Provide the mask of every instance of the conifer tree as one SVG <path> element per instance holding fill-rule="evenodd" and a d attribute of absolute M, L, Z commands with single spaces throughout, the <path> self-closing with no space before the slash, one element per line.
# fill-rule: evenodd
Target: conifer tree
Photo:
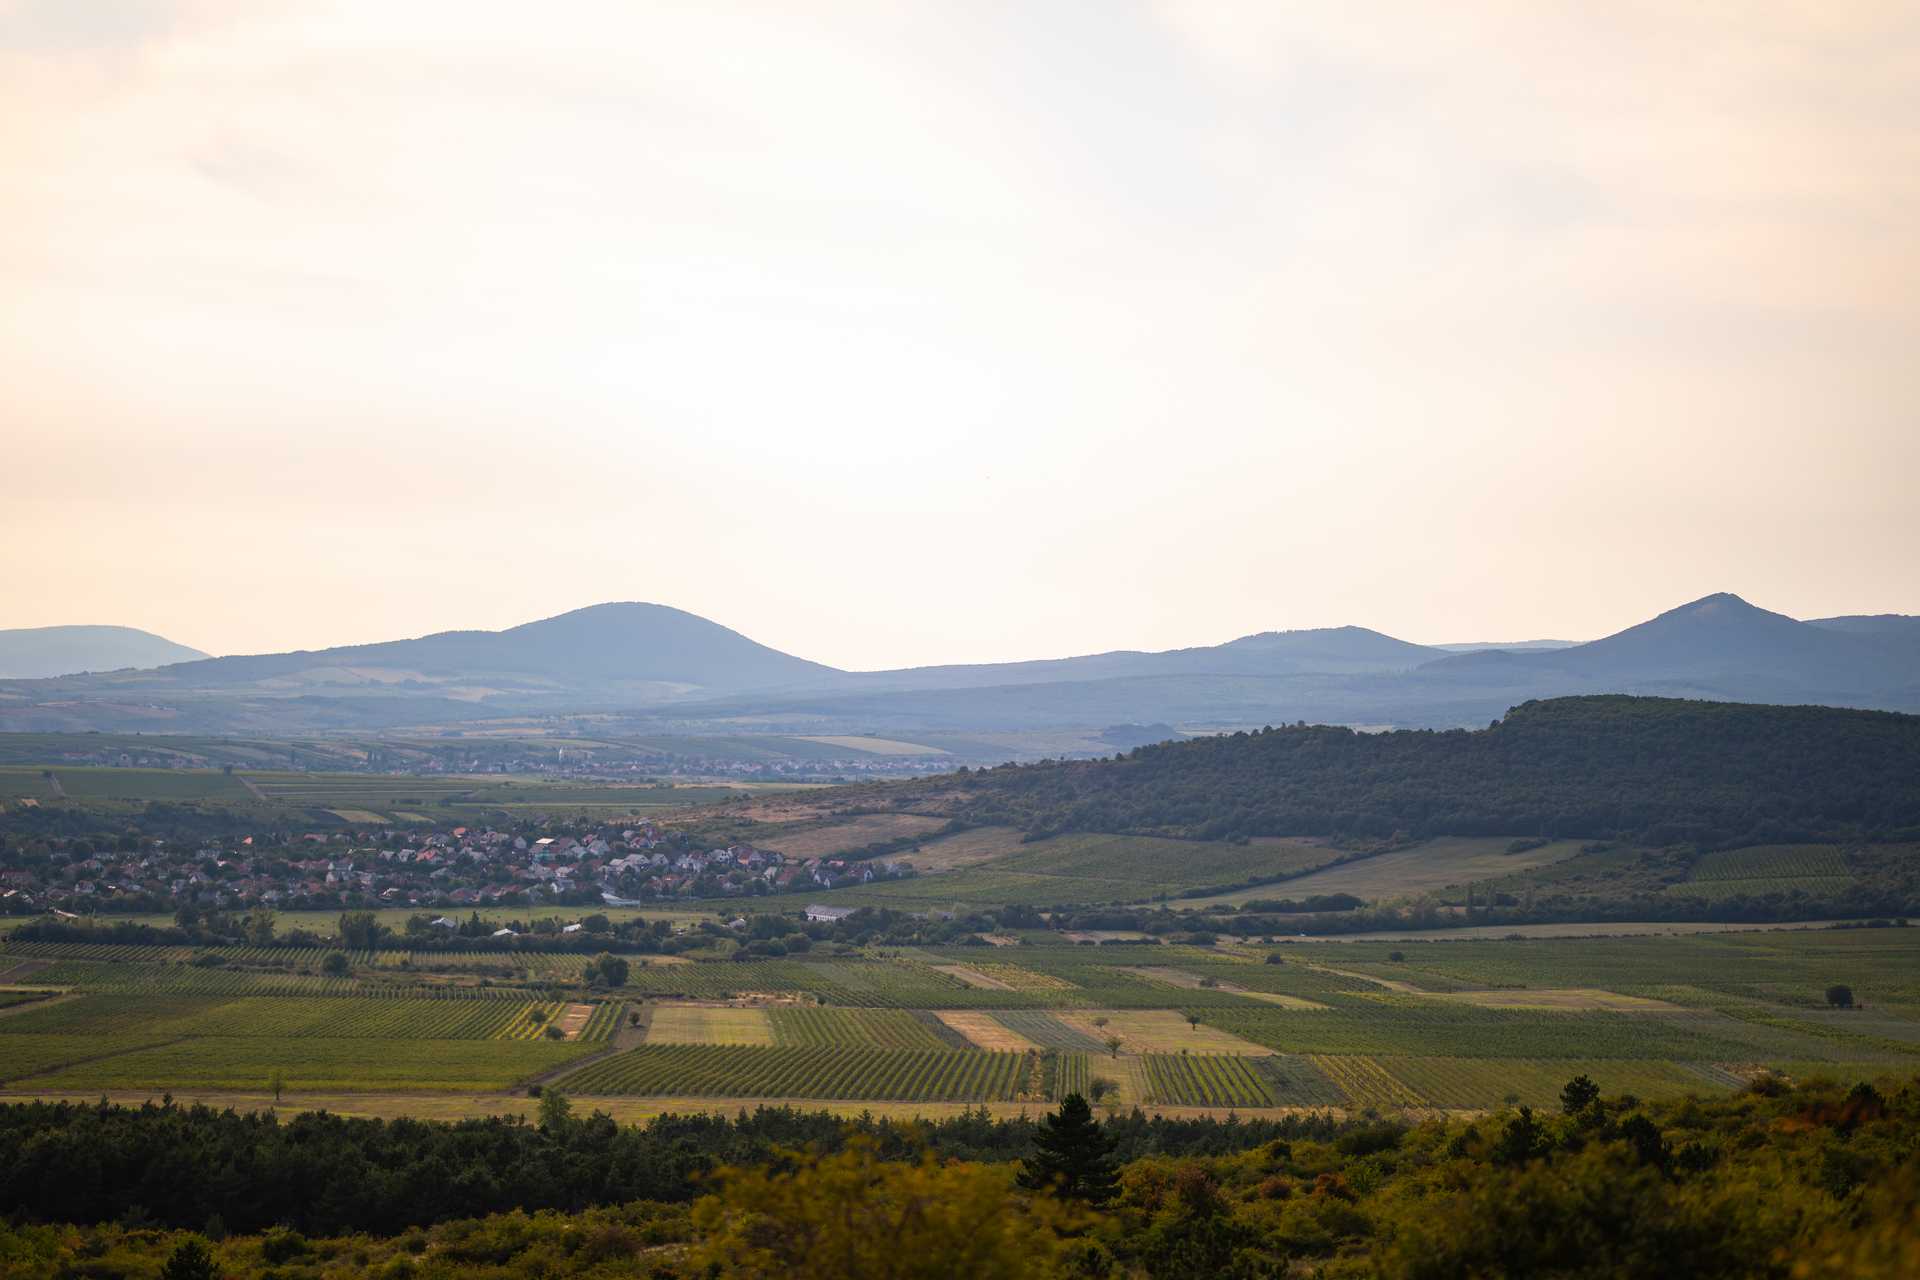
<path fill-rule="evenodd" d="M 1058 1112 L 1044 1117 L 1042 1130 L 1035 1136 L 1035 1154 L 1025 1162 L 1018 1184 L 1027 1190 L 1052 1190 L 1064 1198 L 1081 1200 L 1093 1204 L 1103 1203 L 1114 1194 L 1118 1177 L 1113 1154 L 1114 1142 L 1095 1121 L 1086 1098 L 1077 1092 L 1066 1095 Z"/>

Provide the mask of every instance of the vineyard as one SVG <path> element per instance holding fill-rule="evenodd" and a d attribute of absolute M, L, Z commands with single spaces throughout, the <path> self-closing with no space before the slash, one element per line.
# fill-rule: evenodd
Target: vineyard
<path fill-rule="evenodd" d="M 576 1039 L 585 1042 L 603 1042 L 611 1039 L 624 1022 L 629 1007 L 620 1001 L 605 1001 L 594 1005 L 593 1012 L 577 1034 Z"/>
<path fill-rule="evenodd" d="M 903 1010 L 873 1009 L 778 1008 L 769 1011 L 774 1043 L 781 1046 L 816 1047 L 860 1047 L 893 1050 L 934 1050 L 972 1047 L 966 1039 L 934 1019 Z"/>
<path fill-rule="evenodd" d="M 995 1020 L 1035 1044 L 1048 1049 L 1106 1053 L 1106 1046 L 1092 1034 L 1072 1027 L 1053 1014 L 1039 1011 L 1016 1011 L 997 1011 L 993 1016 Z"/>
<path fill-rule="evenodd" d="M 1052 1069 L 1051 1094 L 1055 1097 L 1063 1097 L 1070 1093 L 1079 1093 L 1083 1096 L 1089 1096 L 1095 1074 L 1087 1054 L 1075 1052 L 1057 1052 L 1046 1055 Z"/>
<path fill-rule="evenodd" d="M 516 1002 L 345 998 L 242 998 L 213 1005 L 189 1023 L 193 1035 L 307 1037 L 439 1040 L 480 1040 L 509 1037 L 535 1006 Z"/>
<path fill-rule="evenodd" d="M 1842 851 L 1832 846 L 1802 845 L 1798 846 L 1767 846 L 1708 853 L 1695 862 L 1689 880 L 1669 891 L 1710 898 L 1797 893 L 1824 898 L 1843 892 L 1855 882 Z"/>
<path fill-rule="evenodd" d="M 508 1040 L 535 1040 L 541 1038 L 550 1027 L 557 1027 L 558 1019 L 567 1006 L 557 1003 L 540 1003 L 526 1006 L 488 1038 Z"/>
<path fill-rule="evenodd" d="M 1143 1060 L 1152 1100 L 1164 1104 L 1227 1107 L 1269 1106 L 1275 1103 L 1273 1092 L 1263 1077 L 1243 1057 L 1181 1054 L 1147 1054 Z"/>
<path fill-rule="evenodd" d="M 1348 1100 L 1348 1105 L 1360 1108 L 1389 1109 L 1421 1106 L 1424 1099 L 1370 1058 L 1313 1055 L 1308 1059 Z"/>
<path fill-rule="evenodd" d="M 1799 845 L 1795 846 L 1765 846 L 1715 852 L 1703 855 L 1693 866 L 1691 878 L 1698 881 L 1738 880 L 1776 878 L 1845 877 L 1850 875 L 1843 852 L 1834 846 Z"/>
<path fill-rule="evenodd" d="M 649 1045 L 596 1062 L 563 1079 L 562 1086 L 571 1093 L 652 1096 L 823 1098 L 886 1101 L 1010 1101 L 1018 1092 L 1028 1064 L 1028 1055 L 950 1050 L 880 1050 L 844 1048 Z"/>

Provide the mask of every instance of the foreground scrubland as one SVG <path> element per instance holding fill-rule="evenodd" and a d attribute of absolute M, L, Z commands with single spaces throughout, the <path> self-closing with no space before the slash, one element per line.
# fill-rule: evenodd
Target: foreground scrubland
<path fill-rule="evenodd" d="M 1757 1083 L 1733 1096 L 1646 1104 L 1628 1096 L 1599 1098 L 1583 1078 L 1566 1081 L 1556 1106 L 1464 1120 L 1300 1117 L 1276 1122 L 1166 1122 L 1128 1114 L 1098 1125 L 1071 1099 L 1045 1125 L 971 1115 L 933 1125 L 897 1125 L 778 1110 L 725 1118 L 663 1117 L 642 1128 L 579 1115 L 553 1094 L 536 1125 L 501 1120 L 448 1124 L 235 1115 L 202 1109 L 37 1105 L 0 1110 L 0 1130 L 16 1157 L 0 1171 L 0 1199 L 14 1216 L 0 1231 L 0 1264 L 10 1276 L 311 1277 L 835 1276 L 1444 1277 L 1911 1277 L 1920 1261 L 1920 1080 L 1888 1077 L 1867 1085 Z"/>

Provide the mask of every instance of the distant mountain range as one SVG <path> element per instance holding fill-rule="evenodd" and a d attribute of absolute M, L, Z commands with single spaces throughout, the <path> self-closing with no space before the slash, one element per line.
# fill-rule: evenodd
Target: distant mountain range
<path fill-rule="evenodd" d="M 1259 633 L 1220 645 L 1158 652 L 1121 651 L 1041 661 L 847 672 L 782 653 L 708 620 L 658 604 L 608 603 L 498 632 L 447 632 L 411 640 L 293 653 L 180 661 L 153 669 L 0 681 L 0 730 L 96 729 L 289 735 L 341 730 L 516 727 L 590 724 L 597 733 L 854 734 L 903 738 L 944 733 L 1034 732 L 1163 723 L 1194 732 L 1299 721 L 1405 727 L 1481 726 L 1527 699 L 1589 693 L 1633 693 L 1721 700 L 1920 710 L 1920 618 L 1883 614 L 1797 621 L 1722 592 L 1590 643 L 1423 646 L 1358 627 Z"/>
<path fill-rule="evenodd" d="M 104 672 L 130 668 L 150 668 L 208 657 L 202 652 L 139 629 L 107 625 L 74 625 L 0 630 L 0 679 L 36 679 L 88 672 Z"/>

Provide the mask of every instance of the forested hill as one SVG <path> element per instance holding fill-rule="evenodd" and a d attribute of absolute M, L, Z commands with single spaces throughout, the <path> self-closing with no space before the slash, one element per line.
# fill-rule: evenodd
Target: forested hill
<path fill-rule="evenodd" d="M 1674 841 L 1764 843 L 1819 839 L 1915 838 L 1920 832 L 1920 717 L 1882 712 L 1589 695 L 1525 703 L 1485 730 L 1366 732 L 1323 726 L 1286 727 L 1151 746 L 1111 760 L 1006 766 L 895 787 L 895 803 L 939 809 L 969 823 L 1015 825 L 1033 834 L 1083 830 L 1220 838 L 1266 835 L 1513 834 Z"/>

